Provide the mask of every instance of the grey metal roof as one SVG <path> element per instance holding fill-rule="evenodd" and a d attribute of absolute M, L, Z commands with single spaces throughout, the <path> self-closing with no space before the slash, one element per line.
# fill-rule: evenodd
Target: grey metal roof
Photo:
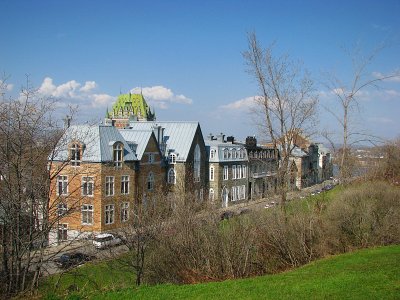
<path fill-rule="evenodd" d="M 161 122 L 157 121 L 148 121 L 146 122 L 140 121 L 136 122 L 130 122 L 130 130 L 152 130 L 159 126 L 165 128 L 164 135 L 164 140 L 166 143 L 166 155 L 170 150 L 177 154 L 177 161 L 181 161 L 186 162 L 196 131 L 199 126 L 199 122 L 183 122 L 165 121 Z"/>
<path fill-rule="evenodd" d="M 244 161 L 248 161 L 247 151 L 246 150 L 243 144 L 234 144 L 230 142 L 223 142 L 216 140 L 212 140 L 212 141 L 208 139 L 209 140 L 205 140 L 206 148 L 210 162 L 218 162 L 237 161 L 241 162 Z M 223 156 L 224 149 L 233 149 L 238 150 L 243 149 L 244 153 L 244 158 L 240 158 L 238 157 L 236 158 L 224 159 Z M 216 149 L 218 154 L 215 158 L 211 159 L 210 154 L 211 149 Z"/>
<path fill-rule="evenodd" d="M 112 149 L 115 142 L 121 142 L 124 146 L 124 161 L 133 161 L 138 159 L 135 153 L 129 146 L 117 128 L 112 126 L 98 125 L 90 126 L 92 125 L 73 125 L 67 129 L 58 144 L 58 151 L 53 159 L 55 161 L 65 161 L 69 159 L 69 145 L 74 141 L 80 142 L 83 146 L 82 162 L 106 162 L 113 161 L 113 154 Z"/>
<path fill-rule="evenodd" d="M 307 153 L 300 148 L 296 146 L 292 149 L 291 156 L 298 157 L 303 157 L 308 155 Z"/>
<path fill-rule="evenodd" d="M 134 147 L 134 150 L 136 147 L 136 154 L 138 159 L 141 160 L 145 150 L 150 138 L 154 131 L 150 130 L 141 130 L 125 129 L 121 129 L 119 130 L 121 134 L 128 143 L 129 144 Z"/>

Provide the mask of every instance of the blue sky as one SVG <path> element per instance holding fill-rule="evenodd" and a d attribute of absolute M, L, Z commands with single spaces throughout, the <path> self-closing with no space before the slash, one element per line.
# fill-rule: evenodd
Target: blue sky
<path fill-rule="evenodd" d="M 161 1 L 34 1 L 0 0 L 1 45 L 0 50 L 0 71 L 8 75 L 9 93 L 16 95 L 25 81 L 25 74 L 29 74 L 33 85 L 37 86 L 42 94 L 56 97 L 63 108 L 67 103 L 80 106 L 76 121 L 103 120 L 106 109 L 110 107 L 118 94 L 142 90 L 150 105 L 154 107 L 159 120 L 199 120 L 204 134 L 224 132 L 242 139 L 248 135 L 259 135 L 248 109 L 249 99 L 257 95 L 257 86 L 247 73 L 242 54 L 247 48 L 246 33 L 254 30 L 264 46 L 276 41 L 276 54 L 288 53 L 294 60 L 301 60 L 310 71 L 321 93 L 320 102 L 325 105 L 333 105 L 333 99 L 322 83 L 324 71 L 333 71 L 345 81 L 351 78 L 350 62 L 341 48 L 358 42 L 366 53 L 383 41 L 388 44 L 369 67 L 370 74 L 389 73 L 400 69 L 400 1 Z M 364 90 L 360 98 L 361 113 L 357 120 L 357 125 L 368 132 L 386 138 L 394 138 L 400 135 L 400 77 L 390 82 L 384 82 L 379 90 L 373 89 Z M 322 107 L 319 112 L 320 127 L 333 131 L 338 128 L 334 120 Z"/>

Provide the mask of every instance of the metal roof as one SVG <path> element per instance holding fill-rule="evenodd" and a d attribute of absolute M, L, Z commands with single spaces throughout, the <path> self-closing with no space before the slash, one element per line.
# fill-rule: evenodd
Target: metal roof
<path fill-rule="evenodd" d="M 83 146 L 82 161 L 85 162 L 106 162 L 113 161 L 113 151 L 112 153 L 113 145 L 117 142 L 121 142 L 124 146 L 124 161 L 130 161 L 137 160 L 136 154 L 129 146 L 117 128 L 112 126 L 98 125 L 90 126 L 92 125 L 73 125 L 68 128 L 58 143 L 58 150 L 53 160 L 56 161 L 67 161 L 69 158 L 69 147 L 72 141 L 78 141 Z"/>
<path fill-rule="evenodd" d="M 176 160 L 186 162 L 197 128 L 200 126 L 198 122 L 185 122 L 163 121 L 164 122 L 156 121 L 141 121 L 137 122 L 130 122 L 130 130 L 156 130 L 157 126 L 160 126 L 165 129 L 164 134 L 164 141 L 166 144 L 166 154 L 173 151 L 177 156 Z"/>
<path fill-rule="evenodd" d="M 131 146 L 135 150 L 138 160 L 141 160 L 145 150 L 150 138 L 154 131 L 150 130 L 140 130 L 124 129 L 120 129 L 119 131 L 124 138 Z"/>

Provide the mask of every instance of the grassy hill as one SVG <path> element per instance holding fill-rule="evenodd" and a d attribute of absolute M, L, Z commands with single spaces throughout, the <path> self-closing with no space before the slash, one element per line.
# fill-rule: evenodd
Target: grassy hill
<path fill-rule="evenodd" d="M 400 245 L 390 246 L 364 250 L 332 257 L 314 262 L 298 269 L 280 274 L 246 279 L 193 285 L 165 285 L 131 288 L 100 294 L 92 294 L 89 299 L 400 299 Z"/>

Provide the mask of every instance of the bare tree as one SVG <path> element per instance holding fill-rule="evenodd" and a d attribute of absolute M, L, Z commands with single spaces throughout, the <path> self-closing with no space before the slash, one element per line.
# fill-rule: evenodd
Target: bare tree
<path fill-rule="evenodd" d="M 346 181 L 352 174 L 352 167 L 351 149 L 353 145 L 363 142 L 368 142 L 374 145 L 378 141 L 383 142 L 377 137 L 358 129 L 355 125 L 355 114 L 360 112 L 359 100 L 362 91 L 370 87 L 379 88 L 379 84 L 384 80 L 399 76 L 398 72 L 390 75 L 376 74 L 374 75 L 367 69 L 382 50 L 386 46 L 382 45 L 373 50 L 370 54 L 364 55 L 359 47 L 355 47 L 350 50 L 345 49 L 346 54 L 348 55 L 351 61 L 352 72 L 349 80 L 342 80 L 337 76 L 331 73 L 326 74 L 327 80 L 326 86 L 335 96 L 336 100 L 334 108 L 325 107 L 326 110 L 332 114 L 340 126 L 341 130 L 341 149 L 335 149 L 331 135 L 328 131 L 323 134 L 330 142 L 338 156 L 339 175 L 342 181 Z M 340 111 L 337 109 L 339 104 Z"/>
<path fill-rule="evenodd" d="M 255 111 L 258 115 L 261 129 L 268 137 L 276 150 L 279 146 L 281 164 L 278 171 L 278 184 L 281 196 L 281 203 L 283 208 L 286 201 L 286 195 L 289 188 L 290 166 L 290 158 L 295 145 L 296 138 L 300 133 L 309 136 L 315 130 L 316 114 L 318 99 L 314 88 L 314 84 L 308 72 L 304 70 L 301 64 L 292 61 L 287 55 L 281 56 L 274 56 L 273 51 L 273 45 L 263 48 L 260 44 L 255 33 L 248 34 L 248 50 L 243 53 L 244 58 L 248 68 L 248 73 L 256 80 L 260 95 L 255 98 Z"/>
<path fill-rule="evenodd" d="M 0 207 L 0 251 L 1 255 L 0 278 L 0 297 L 10 297 L 20 292 L 37 287 L 45 260 L 45 249 L 47 245 L 49 233 L 55 223 L 49 222 L 49 214 L 52 208 L 49 202 L 50 178 L 48 170 L 48 159 L 55 152 L 63 130 L 55 121 L 52 114 L 55 108 L 55 103 L 52 99 L 40 97 L 31 86 L 27 75 L 27 84 L 22 89 L 18 98 L 7 98 L 7 88 L 5 80 L 0 81 Z"/>

